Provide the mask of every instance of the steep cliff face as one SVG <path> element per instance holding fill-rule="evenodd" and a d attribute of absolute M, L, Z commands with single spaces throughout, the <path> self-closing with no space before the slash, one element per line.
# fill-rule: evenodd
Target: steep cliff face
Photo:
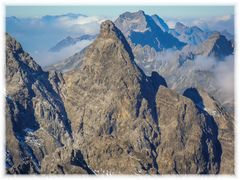
<path fill-rule="evenodd" d="M 190 88 L 186 90 L 185 91 L 183 95 L 191 99 L 195 104 L 198 109 L 205 114 L 207 114 L 209 120 L 208 121 L 212 123 L 213 130 L 214 130 L 217 135 L 217 137 L 221 146 L 219 148 L 222 152 L 221 158 L 221 162 L 220 173 L 225 174 L 234 173 L 234 120 L 232 116 L 214 99 L 207 93 L 200 89 Z"/>
<path fill-rule="evenodd" d="M 72 138 L 71 126 L 60 96 L 57 91 L 57 85 L 59 78 L 57 74 L 43 72 L 40 66 L 36 64 L 30 56 L 24 51 L 18 42 L 7 34 L 6 37 L 6 116 L 6 148 L 7 154 L 6 161 L 8 173 L 40 173 L 41 169 L 41 161 L 48 155 L 52 153 L 57 149 L 71 144 Z"/>
<path fill-rule="evenodd" d="M 207 112 L 205 113 L 199 110 L 191 100 L 180 95 L 171 90 L 161 87 L 158 92 L 156 98 L 157 110 L 159 117 L 159 124 L 161 132 L 161 142 L 158 148 L 158 156 L 157 160 L 159 167 L 159 171 L 165 174 L 173 173 L 180 174 L 196 174 L 215 173 L 219 173 L 220 169 L 222 150 L 221 145 L 218 139 L 218 135 L 216 131 L 218 128 L 214 119 L 209 116 Z"/>
<path fill-rule="evenodd" d="M 39 66 L 27 55 L 23 51 L 15 40 L 7 36 L 7 92 L 6 114 L 7 128 L 7 147 L 6 156 L 7 169 L 9 173 L 47 173 L 130 174 L 198 174 L 233 173 L 233 156 L 229 156 L 233 146 L 232 136 L 224 134 L 233 126 L 224 126 L 221 121 L 224 117 L 228 123 L 227 113 L 225 115 L 219 105 L 219 120 L 208 111 L 199 108 L 198 103 L 192 97 L 191 91 L 183 96 L 167 88 L 167 83 L 156 71 L 149 77 L 136 65 L 131 48 L 120 30 L 110 21 L 106 21 L 101 24 L 100 33 L 94 42 L 87 48 L 80 67 L 64 74 L 53 72 L 49 73 L 43 72 Z M 203 93 L 204 98 L 211 104 L 215 101 Z M 232 147 L 227 147 L 224 143 L 229 143 Z"/>

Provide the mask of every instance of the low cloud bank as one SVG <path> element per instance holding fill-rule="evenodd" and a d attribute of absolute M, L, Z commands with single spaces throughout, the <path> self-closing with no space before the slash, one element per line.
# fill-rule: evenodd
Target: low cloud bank
<path fill-rule="evenodd" d="M 226 57 L 225 61 L 217 63 L 217 65 L 215 69 L 214 68 L 215 77 L 217 81 L 217 85 L 220 86 L 218 87 L 223 89 L 221 90 L 227 94 L 224 95 L 230 98 L 234 99 L 234 56 L 229 56 L 227 57 Z"/>
<path fill-rule="evenodd" d="M 211 92 L 216 91 L 223 97 L 224 101 L 229 102 L 233 102 L 234 98 L 234 55 L 227 56 L 224 60 L 220 60 L 214 57 L 210 57 L 202 56 L 201 55 L 197 56 L 193 59 L 184 59 L 181 63 L 181 52 L 173 50 L 168 50 L 163 52 L 158 53 L 151 59 L 155 59 L 154 64 L 154 71 L 158 71 L 163 77 L 169 77 L 168 81 L 173 87 L 171 88 L 176 88 L 178 83 L 182 85 L 187 87 L 191 86 L 195 86 L 197 84 L 203 84 L 207 91 L 211 90 Z M 207 76 L 197 77 L 203 75 L 201 74 L 205 74 Z"/>
<path fill-rule="evenodd" d="M 61 51 L 57 52 L 51 52 L 47 51 L 39 52 L 34 53 L 33 57 L 37 63 L 44 67 L 49 65 L 54 64 L 63 60 L 71 56 L 80 51 L 87 46 L 92 43 L 92 39 L 91 41 L 87 40 L 82 40 L 74 45 L 64 48 Z"/>
<path fill-rule="evenodd" d="M 232 97 L 234 97 L 234 57 L 233 55 L 229 55 L 231 56 L 227 56 L 223 61 L 220 61 L 212 57 L 207 57 L 199 56 L 195 59 L 193 67 L 196 70 L 213 72 L 216 83 L 218 87 L 221 91 L 225 93 L 225 96 Z"/>

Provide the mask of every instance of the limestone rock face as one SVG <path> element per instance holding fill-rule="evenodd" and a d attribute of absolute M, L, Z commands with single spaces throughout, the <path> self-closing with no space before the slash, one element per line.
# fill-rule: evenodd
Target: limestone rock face
<path fill-rule="evenodd" d="M 25 53 L 14 39 L 7 35 L 7 97 L 6 106 L 7 146 L 6 157 L 7 171 L 12 174 L 21 173 L 88 174 L 202 174 L 233 173 L 233 145 L 233 121 L 229 122 L 229 115 L 209 96 L 205 92 L 201 92 L 202 98 L 195 98 L 195 91 L 188 90 L 182 96 L 167 88 L 167 83 L 157 72 L 153 72 L 149 77 L 136 65 L 132 51 L 127 41 L 119 29 L 110 21 L 106 21 L 101 24 L 100 33 L 94 42 L 87 48 L 80 67 L 63 74 L 54 72 L 45 72 Z M 214 110 L 219 113 L 211 114 Z M 201 104 L 205 104 L 206 110 Z"/>
<path fill-rule="evenodd" d="M 218 173 L 220 168 L 221 150 L 221 146 L 215 131 L 217 127 L 214 120 L 196 108 L 194 103 L 189 99 L 179 95 L 171 90 L 161 87 L 158 91 L 156 98 L 157 110 L 159 117 L 159 121 L 161 136 L 161 142 L 157 149 L 158 155 L 157 160 L 160 172 L 164 174 L 174 173 L 181 174 L 195 174 Z"/>
<path fill-rule="evenodd" d="M 125 173 L 129 174 L 138 173 L 157 173 L 157 169 L 155 160 L 156 154 L 154 147 L 158 146 L 159 138 L 159 130 L 158 125 L 154 118 L 154 89 L 150 83 L 150 79 L 146 77 L 142 71 L 135 64 L 131 50 L 125 38 L 112 22 L 106 21 L 101 26 L 101 30 L 100 34 L 96 40 L 89 48 L 87 52 L 83 63 L 80 69 L 66 74 L 64 77 L 66 83 L 62 89 L 62 94 L 67 95 L 64 99 L 65 106 L 72 123 L 74 138 L 74 144 L 80 148 L 86 158 L 87 163 L 97 172 L 102 173 L 106 172 L 111 173 Z"/>
<path fill-rule="evenodd" d="M 6 133 L 7 141 L 6 146 L 8 158 L 6 160 L 7 168 L 7 172 L 12 173 L 39 173 L 40 171 L 42 159 L 48 154 L 54 152 L 57 147 L 63 147 L 71 142 L 71 129 L 70 122 L 65 111 L 61 98 L 48 79 L 50 75 L 42 71 L 41 67 L 35 63 L 31 57 L 24 51 L 18 42 L 7 34 L 6 37 L 6 115 Z"/>
<path fill-rule="evenodd" d="M 211 121 L 215 123 L 214 131 L 217 133 L 217 137 L 221 146 L 222 147 L 219 147 L 222 153 L 221 158 L 221 162 L 220 173 L 225 174 L 233 174 L 234 172 L 234 120 L 232 116 L 223 108 L 222 109 L 221 105 L 204 91 L 200 89 L 190 88 L 184 92 L 184 95 L 192 100 L 196 105 L 199 110 L 206 114 L 207 114 L 210 120 Z"/>
<path fill-rule="evenodd" d="M 65 146 L 62 148 L 57 148 L 54 153 L 48 155 L 42 160 L 41 164 L 41 173 L 44 174 L 94 174 L 94 172 L 90 169 L 86 163 L 82 154 L 80 150 L 74 149 L 70 146 Z"/>

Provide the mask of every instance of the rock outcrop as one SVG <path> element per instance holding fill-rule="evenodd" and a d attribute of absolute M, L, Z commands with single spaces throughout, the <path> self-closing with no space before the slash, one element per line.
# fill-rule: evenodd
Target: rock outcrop
<path fill-rule="evenodd" d="M 222 146 L 218 148 L 221 148 L 222 153 L 221 158 L 221 163 L 220 172 L 223 174 L 229 174 L 229 173 L 233 174 L 234 172 L 234 121 L 232 116 L 223 108 L 221 106 L 216 100 L 203 90 L 192 88 L 188 88 L 183 94 L 183 95 L 191 99 L 195 104 L 198 109 L 204 113 L 209 117 L 209 122 L 212 123 L 213 129 L 217 134 L 220 145 Z"/>
<path fill-rule="evenodd" d="M 72 138 L 71 125 L 66 113 L 64 106 L 58 91 L 58 83 L 61 81 L 56 73 L 45 73 L 41 68 L 22 48 L 18 42 L 7 34 L 6 37 L 6 116 L 6 150 L 7 154 L 6 159 L 7 173 L 27 174 L 32 173 L 41 173 L 41 163 L 45 156 L 50 155 L 60 148 L 68 146 L 72 143 Z"/>

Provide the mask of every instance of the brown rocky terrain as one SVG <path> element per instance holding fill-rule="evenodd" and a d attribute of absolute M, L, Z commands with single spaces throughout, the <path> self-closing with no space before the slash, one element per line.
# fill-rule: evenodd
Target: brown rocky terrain
<path fill-rule="evenodd" d="M 60 80 L 56 73 L 47 73 L 43 71 L 40 66 L 36 64 L 30 56 L 30 55 L 24 52 L 20 44 L 14 39 L 7 34 L 6 39 L 6 110 L 6 163 L 7 173 L 21 174 L 40 173 L 41 169 L 41 163 L 45 156 L 50 155 L 58 149 L 71 145 L 72 141 L 72 135 L 70 121 L 68 118 L 60 96 L 57 91 L 56 86 Z"/>
<path fill-rule="evenodd" d="M 20 173 L 61 173 L 66 174 L 70 173 L 107 174 L 216 174 L 220 173 L 229 174 L 234 173 L 233 132 L 233 118 L 211 97 L 203 91 L 196 92 L 190 89 L 181 95 L 167 88 L 167 83 L 158 73 L 154 72 L 147 77 L 135 62 L 132 50 L 121 31 L 110 21 L 106 21 L 101 24 L 100 34 L 85 52 L 81 66 L 64 74 L 52 72 L 44 72 L 21 47 L 14 39 L 7 35 L 7 71 L 6 126 L 7 140 L 6 172 L 13 174 Z M 197 92 L 201 98 L 194 99 Z"/>

